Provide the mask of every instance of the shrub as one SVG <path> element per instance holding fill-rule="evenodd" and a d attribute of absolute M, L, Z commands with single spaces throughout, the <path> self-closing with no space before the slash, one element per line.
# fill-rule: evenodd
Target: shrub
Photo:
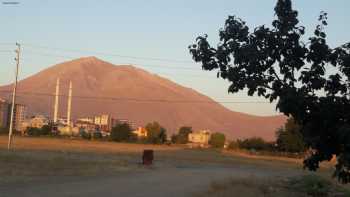
<path fill-rule="evenodd" d="M 101 132 L 95 132 L 92 134 L 92 138 L 95 139 L 102 139 L 103 137 Z"/>
<path fill-rule="evenodd" d="M 209 144 L 214 148 L 222 148 L 224 147 L 226 138 L 224 134 L 220 133 L 213 133 L 211 136 L 210 141 L 209 139 Z"/>
<path fill-rule="evenodd" d="M 8 134 L 9 129 L 8 128 L 0 127 L 0 135 L 3 135 Z"/>
<path fill-rule="evenodd" d="M 260 151 L 262 150 L 269 151 L 273 151 L 274 147 L 272 143 L 265 142 L 262 138 L 254 137 L 252 138 L 251 138 L 243 140 L 239 140 L 237 141 L 239 148 L 243 149 L 252 150 L 256 150 Z"/>
<path fill-rule="evenodd" d="M 235 150 L 239 149 L 239 145 L 237 141 L 231 141 L 228 146 L 228 149 L 233 150 Z"/>
<path fill-rule="evenodd" d="M 44 125 L 41 129 L 41 135 L 49 135 L 53 132 L 51 132 L 52 130 L 52 126 L 50 125 Z"/>
<path fill-rule="evenodd" d="M 116 126 L 112 128 L 112 130 L 110 134 L 110 138 L 112 141 L 121 142 L 127 142 L 133 139 L 133 135 L 131 126 L 127 123 L 120 123 L 122 124 L 117 124 Z"/>
<path fill-rule="evenodd" d="M 91 135 L 89 132 L 84 131 L 80 131 L 80 134 L 83 139 L 85 139 L 90 140 L 92 136 Z"/>

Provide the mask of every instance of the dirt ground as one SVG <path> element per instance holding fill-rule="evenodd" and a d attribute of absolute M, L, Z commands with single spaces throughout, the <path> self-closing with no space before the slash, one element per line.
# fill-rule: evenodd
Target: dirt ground
<path fill-rule="evenodd" d="M 0 139 L 0 197 L 20 197 L 25 196 L 32 197 L 48 196 L 57 197 L 67 196 L 71 197 L 90 196 L 130 196 L 134 197 L 141 196 L 197 196 L 209 189 L 214 183 L 227 180 L 250 180 L 254 182 L 282 182 L 294 177 L 310 174 L 302 170 L 300 160 L 278 159 L 272 157 L 256 158 L 247 157 L 237 154 L 212 150 L 190 149 L 180 146 L 127 144 L 108 142 L 44 138 L 28 138 L 16 137 L 14 141 L 14 151 L 7 151 L 7 138 L 3 135 Z M 154 165 L 146 168 L 140 164 L 143 149 L 153 149 L 155 153 Z M 252 187 L 246 194 L 241 193 L 235 196 L 249 196 L 248 192 L 255 191 Z M 329 170 L 325 169 L 321 172 L 329 177 Z M 263 195 L 257 189 L 254 195 L 258 196 Z"/>

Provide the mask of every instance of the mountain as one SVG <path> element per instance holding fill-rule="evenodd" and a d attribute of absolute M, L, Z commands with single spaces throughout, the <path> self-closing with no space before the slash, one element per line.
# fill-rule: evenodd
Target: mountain
<path fill-rule="evenodd" d="M 243 138 L 255 136 L 263 137 L 268 140 L 274 139 L 275 130 L 284 124 L 286 118 L 282 116 L 262 117 L 231 111 L 207 97 L 189 88 L 184 87 L 164 78 L 135 67 L 127 65 L 121 65 L 117 66 L 93 57 L 86 57 L 55 65 L 19 82 L 18 87 L 18 102 L 26 104 L 30 114 L 42 114 L 52 116 L 54 99 L 53 95 L 55 91 L 56 79 L 60 77 L 60 102 L 59 113 L 61 117 L 66 117 L 67 100 L 69 81 L 73 81 L 73 91 L 72 112 L 73 118 L 91 116 L 98 114 L 110 114 L 118 118 L 128 119 L 139 125 L 144 125 L 149 122 L 156 121 L 167 128 L 168 132 L 173 133 L 181 126 L 188 125 L 196 129 L 208 129 L 223 132 L 230 138 Z M 0 86 L 0 96 L 8 98 L 12 89 L 12 85 Z"/>

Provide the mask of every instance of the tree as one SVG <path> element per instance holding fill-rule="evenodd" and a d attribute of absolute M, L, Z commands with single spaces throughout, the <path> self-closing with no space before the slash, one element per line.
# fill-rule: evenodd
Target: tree
<path fill-rule="evenodd" d="M 113 126 L 112 130 L 110 134 L 110 137 L 112 141 L 121 142 L 126 142 L 133 138 L 133 135 L 131 126 L 127 123 L 119 123 L 121 124 L 117 124 L 114 128 Z"/>
<path fill-rule="evenodd" d="M 232 150 L 236 150 L 240 148 L 239 147 L 238 141 L 234 140 L 235 141 L 231 141 L 228 146 L 228 149 Z"/>
<path fill-rule="evenodd" d="M 301 131 L 307 147 L 313 150 L 311 156 L 304 161 L 304 166 L 313 171 L 318 170 L 320 161 L 331 160 L 333 155 L 337 156 L 335 175 L 344 183 L 350 182 L 350 87 L 350 42 L 332 49 L 327 43 L 325 29 L 327 25 L 327 13 L 321 12 L 319 22 L 313 34 L 306 42 L 302 41 L 305 31 L 305 27 L 299 25 L 298 12 L 293 10 L 291 0 L 278 0 L 275 10 L 276 19 L 272 23 L 272 27 L 260 26 L 251 31 L 243 20 L 235 16 L 229 16 L 219 33 L 220 41 L 216 48 L 210 46 L 206 35 L 198 37 L 195 44 L 189 46 L 189 50 L 193 57 L 194 61 L 201 63 L 204 70 L 211 70 L 218 69 L 217 76 L 229 81 L 230 85 L 228 91 L 232 94 L 246 89 L 249 96 L 257 95 L 266 98 L 271 102 L 277 101 L 276 108 L 287 116 L 292 116 L 301 127 Z"/>
<path fill-rule="evenodd" d="M 177 135 L 172 137 L 175 139 L 172 139 L 174 143 L 180 144 L 184 144 L 188 143 L 188 135 L 193 132 L 192 129 L 192 127 L 184 126 L 182 127 L 180 127 L 180 128 Z"/>
<path fill-rule="evenodd" d="M 273 150 L 273 146 L 272 144 L 267 142 L 263 139 L 259 137 L 254 137 L 246 139 L 243 140 L 239 140 L 237 141 L 239 148 L 244 149 L 251 150 L 264 151 L 262 150 L 269 151 Z"/>
<path fill-rule="evenodd" d="M 277 130 L 276 135 L 277 139 L 276 141 L 279 152 L 280 151 L 295 153 L 305 152 L 305 144 L 303 140 L 303 137 L 300 131 L 300 126 L 296 123 L 295 122 L 293 118 L 289 118 L 291 119 L 288 119 L 284 127 Z"/>
<path fill-rule="evenodd" d="M 0 127 L 0 135 L 4 134 L 8 134 L 8 128 Z"/>
<path fill-rule="evenodd" d="M 41 130 L 40 128 L 32 127 L 27 127 L 25 133 L 26 133 L 30 136 L 40 136 L 41 134 Z"/>
<path fill-rule="evenodd" d="M 220 133 L 216 132 L 218 133 L 213 133 L 210 138 L 209 143 L 213 148 L 222 148 L 224 147 L 226 138 L 224 134 Z"/>
<path fill-rule="evenodd" d="M 150 143 L 157 144 L 161 144 L 165 143 L 167 138 L 166 133 L 166 129 L 161 126 L 158 122 L 154 122 L 152 123 L 148 123 L 145 128 L 147 131 L 147 141 Z"/>
<path fill-rule="evenodd" d="M 43 127 L 41 129 L 41 135 L 50 135 L 52 130 L 52 126 L 50 125 L 43 125 Z"/>

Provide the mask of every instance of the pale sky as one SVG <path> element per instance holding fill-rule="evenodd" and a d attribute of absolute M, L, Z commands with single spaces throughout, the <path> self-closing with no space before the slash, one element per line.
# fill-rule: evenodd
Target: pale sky
<path fill-rule="evenodd" d="M 222 103 L 231 110 L 258 115 L 276 115 L 275 105 L 267 103 L 240 103 L 254 101 L 266 101 L 262 99 L 247 96 L 243 93 L 232 95 L 227 93 L 228 82 L 216 78 L 216 72 L 201 71 L 200 65 L 193 63 L 187 48 L 192 43 L 198 35 L 207 34 L 214 47 L 218 39 L 218 31 L 223 25 L 228 15 L 237 15 L 247 22 L 250 27 L 265 24 L 270 25 L 274 17 L 273 9 L 277 0 L 200 0 L 150 0 L 146 1 L 138 0 L 123 1 L 119 0 L 62 0 L 58 1 L 48 0 L 16 0 L 21 4 L 15 5 L 8 5 L 0 4 L 0 85 L 11 83 L 14 78 L 14 70 L 15 66 L 14 57 L 15 41 L 23 45 L 20 80 L 57 63 L 84 56 L 94 56 L 115 64 L 134 64 L 141 68 L 168 78 L 175 82 L 198 91 L 210 97 L 219 102 L 238 102 L 236 103 Z M 325 11 L 329 13 L 329 25 L 327 29 L 329 44 L 333 47 L 349 41 L 350 26 L 348 22 L 350 18 L 349 10 L 350 0 L 294 0 L 294 6 L 299 12 L 299 18 L 309 34 L 313 32 L 320 11 Z"/>

